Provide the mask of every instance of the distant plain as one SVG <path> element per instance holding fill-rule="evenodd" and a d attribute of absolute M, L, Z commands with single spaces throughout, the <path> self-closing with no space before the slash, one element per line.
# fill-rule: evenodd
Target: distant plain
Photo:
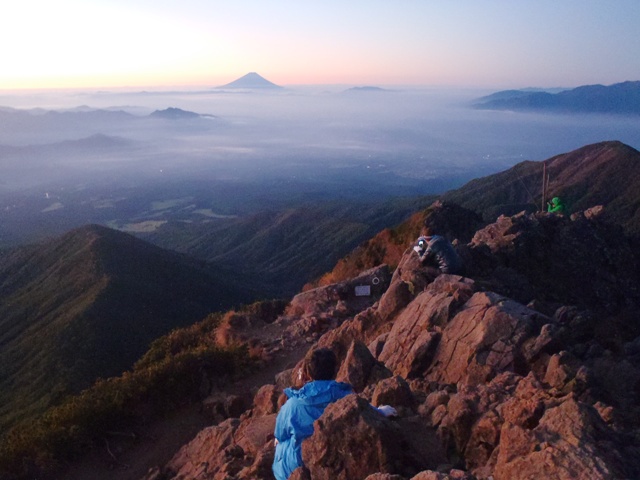
<path fill-rule="evenodd" d="M 364 202 L 441 193 L 474 178 L 502 171 L 523 160 L 542 160 L 587 144 L 616 139 L 640 149 L 640 118 L 608 115 L 570 115 L 477 110 L 469 108 L 473 100 L 491 91 L 404 88 L 358 89 L 335 85 L 324 87 L 293 87 L 272 91 L 225 90 L 206 87 L 195 89 L 148 90 L 0 92 L 0 247 L 34 241 L 88 223 L 99 223 L 134 233 L 151 231 L 169 221 L 196 223 L 216 222 L 263 211 L 336 201 Z M 194 118 L 170 118 L 151 114 L 172 107 L 201 115 Z"/>

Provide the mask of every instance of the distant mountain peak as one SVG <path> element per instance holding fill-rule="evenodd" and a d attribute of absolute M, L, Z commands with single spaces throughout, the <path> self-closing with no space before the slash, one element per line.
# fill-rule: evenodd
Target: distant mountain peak
<path fill-rule="evenodd" d="M 280 89 L 282 87 L 271 82 L 255 72 L 250 72 L 234 81 L 222 86 L 218 87 L 219 88 L 246 89 Z"/>
<path fill-rule="evenodd" d="M 163 110 L 156 110 L 149 115 L 151 117 L 161 118 L 174 120 L 177 119 L 187 119 L 198 118 L 201 116 L 194 112 L 188 111 L 173 107 L 170 107 Z"/>
<path fill-rule="evenodd" d="M 125 138 L 106 135 L 101 133 L 97 133 L 84 138 L 76 140 L 66 140 L 56 144 L 48 145 L 51 146 L 62 146 L 66 148 L 78 148 L 99 149 L 103 149 L 132 146 L 134 142 Z"/>
<path fill-rule="evenodd" d="M 344 91 L 348 93 L 353 92 L 357 93 L 376 92 L 388 92 L 392 90 L 390 90 L 375 86 L 355 86 L 357 87 L 352 87 Z"/>
<path fill-rule="evenodd" d="M 607 86 L 599 85 L 586 85 L 567 90 L 558 89 L 547 91 L 533 89 L 501 91 L 475 100 L 474 107 L 481 109 L 508 110 L 527 110 L 578 113 L 607 113 L 633 115 L 640 115 L 640 81 L 628 81 Z"/>

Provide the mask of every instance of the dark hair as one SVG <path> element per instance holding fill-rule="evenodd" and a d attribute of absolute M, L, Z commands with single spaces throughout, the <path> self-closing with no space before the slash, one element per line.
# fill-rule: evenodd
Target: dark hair
<path fill-rule="evenodd" d="M 425 224 L 421 229 L 420 235 L 429 237 L 433 235 L 433 232 L 431 228 L 426 224 L 426 220 L 425 219 Z"/>
<path fill-rule="evenodd" d="M 321 349 L 314 350 L 308 360 L 307 365 L 307 371 L 310 377 L 314 380 L 332 380 L 336 377 L 337 361 L 335 353 L 327 348 L 319 348 Z"/>

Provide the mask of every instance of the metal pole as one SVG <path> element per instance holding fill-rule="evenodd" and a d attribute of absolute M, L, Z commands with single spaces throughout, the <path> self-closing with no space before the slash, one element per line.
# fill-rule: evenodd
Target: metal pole
<path fill-rule="evenodd" d="M 543 167 L 542 188 L 542 202 L 541 207 L 542 211 L 546 211 L 545 210 L 547 191 L 547 183 L 546 162 L 543 162 Z"/>

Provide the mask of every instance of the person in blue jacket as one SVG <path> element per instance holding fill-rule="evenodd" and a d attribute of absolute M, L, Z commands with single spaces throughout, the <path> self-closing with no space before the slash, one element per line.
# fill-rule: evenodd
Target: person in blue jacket
<path fill-rule="evenodd" d="M 303 465 L 301 445 L 302 441 L 313 434 L 313 424 L 322 414 L 328 405 L 354 392 L 350 384 L 334 381 L 337 371 L 337 360 L 335 354 L 329 349 L 324 348 L 314 350 L 299 373 L 299 380 L 308 382 L 299 390 L 288 388 L 283 391 L 288 399 L 277 414 L 275 430 L 276 448 L 273 466 L 273 472 L 277 480 L 287 480 L 295 469 Z"/>
<path fill-rule="evenodd" d="M 313 423 L 321 416 L 328 405 L 354 392 L 350 384 L 334 381 L 337 371 L 337 358 L 332 350 L 325 348 L 321 348 L 313 351 L 309 357 L 305 360 L 303 368 L 299 371 L 299 383 L 309 382 L 299 389 L 286 388 L 284 392 L 288 398 L 286 402 L 281 408 L 276 418 L 275 435 L 276 448 L 274 461 L 272 469 L 277 480 L 287 480 L 294 470 L 303 465 L 302 456 L 302 442 L 313 434 Z M 372 407 L 387 418 L 397 416 L 397 412 L 393 407 L 386 405 L 378 407 Z"/>

